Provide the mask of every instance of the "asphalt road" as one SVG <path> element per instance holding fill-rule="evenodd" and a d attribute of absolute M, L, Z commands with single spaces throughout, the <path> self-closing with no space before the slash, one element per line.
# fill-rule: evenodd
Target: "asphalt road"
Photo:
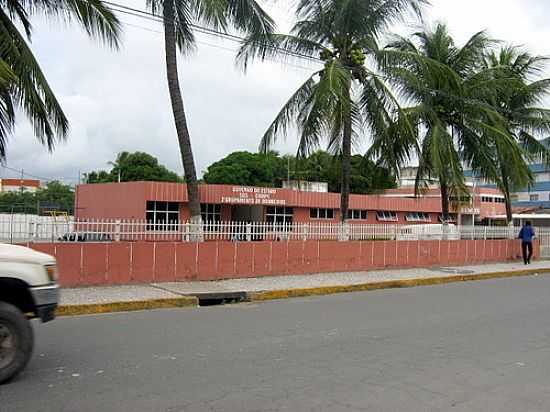
<path fill-rule="evenodd" d="M 550 276 L 532 278 L 510 279 L 280 301 L 267 303 L 68 318 L 37 327 L 37 347 L 34 357 L 25 374 L 11 384 L 0 387 L 0 412 L 73 411 L 77 412 L 120 411 L 136 412 L 227 411 L 331 411 L 510 411 L 550 411 Z"/>

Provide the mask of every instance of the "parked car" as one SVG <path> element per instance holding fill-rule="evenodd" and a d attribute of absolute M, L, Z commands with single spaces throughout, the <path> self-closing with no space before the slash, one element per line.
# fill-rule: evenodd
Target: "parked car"
<path fill-rule="evenodd" d="M 86 232 L 69 232 L 71 233 L 66 233 L 62 236 L 58 238 L 59 241 L 74 242 L 103 242 L 112 241 L 112 236 L 106 233 Z"/>
<path fill-rule="evenodd" d="M 9 381 L 24 369 L 31 356 L 34 343 L 34 337 L 30 319 L 38 318 L 43 322 L 48 322 L 54 319 L 59 297 L 58 277 L 55 257 L 24 247 L 0 243 L 0 384 Z"/>

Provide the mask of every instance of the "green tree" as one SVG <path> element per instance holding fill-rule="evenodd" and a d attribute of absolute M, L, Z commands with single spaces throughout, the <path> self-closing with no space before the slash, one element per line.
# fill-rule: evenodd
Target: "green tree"
<path fill-rule="evenodd" d="M 550 132 L 550 111 L 537 105 L 550 93 L 550 79 L 541 79 L 540 75 L 544 70 L 548 59 L 538 56 L 533 56 L 519 48 L 509 46 L 488 55 L 484 62 L 492 80 L 499 84 L 494 93 L 489 96 L 488 103 L 496 107 L 505 121 L 494 126 L 503 126 L 505 131 L 520 145 L 522 151 L 518 153 L 514 146 L 511 151 L 509 145 L 503 144 L 499 134 L 487 132 L 492 142 L 494 167 L 487 168 L 485 164 L 481 164 L 476 168 L 479 175 L 496 183 L 505 196 L 507 221 L 512 222 L 512 208 L 511 191 L 526 187 L 534 181 L 527 161 L 543 161 L 547 166 L 550 162 L 550 151 L 538 138 L 547 136 Z"/>
<path fill-rule="evenodd" d="M 35 194 L 35 198 L 39 206 L 39 210 L 44 211 L 50 209 L 69 212 L 72 212 L 74 207 L 74 188 L 57 181 L 52 181 L 47 183 L 46 187 L 37 191 Z"/>
<path fill-rule="evenodd" d="M 341 183 L 341 160 L 339 156 L 335 156 L 323 151 L 318 151 L 305 158 L 298 158 L 289 155 L 281 156 L 272 151 L 267 153 L 234 152 L 209 166 L 204 176 L 204 181 L 209 184 L 228 184 L 252 186 L 281 187 L 283 181 L 289 177 L 293 180 L 324 182 L 328 183 L 330 192 L 339 192 Z M 371 193 L 390 188 L 396 187 L 396 179 L 388 169 L 380 167 L 370 160 L 362 156 L 356 155 L 352 157 L 350 192 L 360 194 Z"/>
<path fill-rule="evenodd" d="M 17 0 L 7 0 L 0 3 L 0 158 L 5 159 L 7 139 L 13 132 L 17 113 L 22 112 L 31 121 L 36 138 L 52 150 L 57 140 L 65 139 L 68 129 L 68 121 L 27 42 L 31 40 L 32 26 L 30 20 L 31 16 L 44 15 L 69 22 L 75 21 L 80 24 L 89 35 L 98 38 L 116 48 L 119 42 L 120 25 L 118 20 L 101 0 L 60 0 L 56 1 L 34 0 L 27 1 Z"/>
<path fill-rule="evenodd" d="M 367 56 L 374 56 L 378 51 L 377 40 L 389 25 L 401 19 L 409 12 L 419 13 L 424 0 L 325 0 L 321 1 L 299 0 L 296 12 L 298 20 L 290 34 L 272 34 L 266 40 L 251 36 L 243 45 L 237 58 L 245 66 L 254 58 L 286 60 L 297 55 L 316 59 L 320 57 L 325 63 L 324 68 L 312 74 L 290 98 L 263 136 L 260 147 L 262 151 L 268 150 L 277 138 L 286 134 L 289 124 L 294 120 L 300 132 L 298 154 L 303 157 L 316 149 L 325 137 L 328 141 L 328 149 L 333 153 L 341 153 L 342 158 L 341 189 L 341 215 L 343 221 L 347 220 L 349 203 L 352 145 L 360 139 L 365 128 L 372 134 L 382 139 L 389 137 L 389 131 L 399 107 L 376 70 L 368 68 L 365 64 Z"/>
<path fill-rule="evenodd" d="M 196 41 L 194 34 L 195 24 L 226 32 L 231 26 L 242 32 L 251 34 L 259 39 L 273 31 L 273 22 L 255 0 L 147 0 L 147 5 L 153 13 L 163 16 L 166 66 L 169 93 L 170 97 L 187 187 L 191 217 L 191 221 L 201 222 L 201 212 L 196 171 L 191 142 L 183 100 L 179 84 L 177 62 L 177 48 L 185 54 L 194 48 Z"/>
<path fill-rule="evenodd" d="M 86 175 L 86 183 L 97 183 L 118 182 L 120 178 L 120 182 L 135 181 L 153 181 L 176 182 L 182 182 L 182 179 L 174 172 L 169 170 L 163 165 L 159 164 L 158 159 L 150 154 L 142 152 L 136 152 L 132 153 L 126 152 L 122 152 L 117 155 L 116 161 L 108 163 L 112 166 L 111 172 L 101 171 L 94 171 Z"/>
<path fill-rule="evenodd" d="M 43 214 L 49 211 L 60 211 L 72 213 L 74 206 L 74 191 L 72 187 L 57 181 L 51 181 L 44 187 L 35 192 L 24 191 L 10 192 L 0 194 L 0 212 L 9 213 Z"/>
<path fill-rule="evenodd" d="M 419 144 L 414 143 L 406 150 L 416 150 L 419 162 L 416 184 L 417 193 L 421 191 L 426 179 L 436 177 L 441 190 L 443 220 L 449 220 L 450 202 L 451 197 L 460 198 L 468 195 L 463 169 L 462 161 L 476 169 L 483 164 L 487 173 L 492 175 L 496 173 L 492 154 L 490 134 L 496 137 L 501 144 L 507 146 L 511 152 L 519 149 L 509 134 L 502 130 L 503 119 L 495 108 L 486 102 L 488 97 L 494 93 L 499 84 L 491 80 L 483 66 L 484 57 L 494 42 L 483 32 L 476 33 L 462 47 L 456 46 L 445 24 L 437 24 L 435 28 L 416 33 L 406 38 L 400 38 L 391 44 L 383 54 L 385 66 L 393 78 L 399 94 L 413 105 L 404 112 L 408 120 L 416 126 Z M 391 162 L 408 155 L 376 142 L 370 150 L 382 158 L 389 157 Z"/>
<path fill-rule="evenodd" d="M 281 182 L 286 176 L 286 161 L 274 152 L 263 154 L 252 153 L 243 151 L 231 153 L 221 160 L 210 165 L 203 177 L 205 182 L 211 184 L 227 184 L 274 187 L 279 186 Z"/>
<path fill-rule="evenodd" d="M 107 183 L 112 182 L 114 181 L 110 173 L 104 170 L 99 170 L 101 171 L 93 171 L 85 174 L 85 183 L 90 183 L 88 184 L 97 183 Z"/>

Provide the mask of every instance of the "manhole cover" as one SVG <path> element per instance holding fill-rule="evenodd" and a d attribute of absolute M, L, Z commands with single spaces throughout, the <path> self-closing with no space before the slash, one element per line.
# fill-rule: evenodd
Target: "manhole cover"
<path fill-rule="evenodd" d="M 475 272 L 476 271 L 457 268 L 447 268 L 443 267 L 441 268 L 431 268 L 430 270 L 434 272 L 440 272 L 452 274 L 474 274 Z"/>

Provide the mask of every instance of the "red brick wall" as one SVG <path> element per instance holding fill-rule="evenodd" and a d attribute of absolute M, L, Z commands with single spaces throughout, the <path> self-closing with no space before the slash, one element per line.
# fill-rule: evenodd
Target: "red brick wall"
<path fill-rule="evenodd" d="M 194 280 L 207 280 L 301 274 L 359 271 L 397 267 L 403 268 L 476 264 L 519 259 L 521 245 L 515 240 L 484 240 L 474 241 L 457 241 L 371 241 L 344 242 L 330 241 L 248 242 L 212 242 L 198 243 L 150 242 L 29 244 L 32 248 L 56 256 L 59 267 L 61 284 L 66 287 Z M 539 256 L 538 241 L 535 245 L 535 256 Z"/>

